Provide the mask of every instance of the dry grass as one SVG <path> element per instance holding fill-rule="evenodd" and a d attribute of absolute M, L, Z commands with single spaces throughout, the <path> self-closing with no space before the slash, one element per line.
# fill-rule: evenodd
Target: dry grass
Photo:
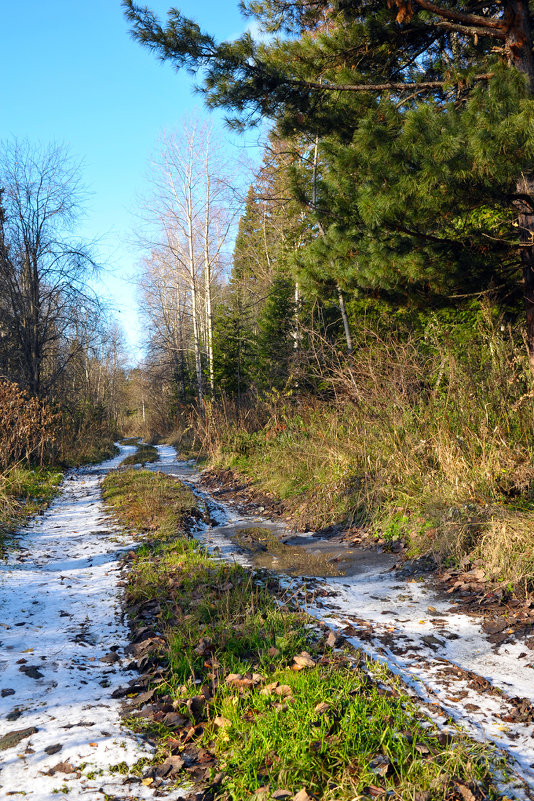
<path fill-rule="evenodd" d="M 234 468 L 253 479 L 261 489 L 282 498 L 300 526 L 322 527 L 342 520 L 364 525 L 387 539 L 402 535 L 410 540 L 413 554 L 431 552 L 439 560 L 463 561 L 483 557 L 496 578 L 529 583 L 534 575 L 532 552 L 534 544 L 533 384 L 522 344 L 487 311 L 468 339 L 463 329 L 429 327 L 424 336 L 401 341 L 366 332 L 352 361 L 341 361 L 332 354 L 320 353 L 321 381 L 328 400 L 276 396 L 252 402 L 238 413 L 229 402 L 207 406 L 205 419 L 197 421 L 200 443 L 214 465 Z"/>

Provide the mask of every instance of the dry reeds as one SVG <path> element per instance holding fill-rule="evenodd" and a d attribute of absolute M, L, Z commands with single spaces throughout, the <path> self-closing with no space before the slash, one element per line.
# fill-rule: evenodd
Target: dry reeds
<path fill-rule="evenodd" d="M 248 405 L 238 407 L 229 401 L 209 405 L 195 426 L 203 449 L 216 464 L 237 468 L 256 480 L 262 489 L 285 499 L 298 524 L 319 527 L 343 520 L 364 524 L 382 536 L 407 536 L 414 553 L 430 551 L 439 559 L 460 560 L 487 553 L 492 572 L 508 579 L 512 575 L 533 576 L 533 565 L 527 551 L 534 545 L 532 504 L 534 500 L 533 388 L 527 358 L 519 338 L 487 310 L 467 337 L 463 330 L 431 324 L 420 336 L 383 338 L 374 331 L 360 332 L 360 341 L 353 358 L 342 357 L 324 342 L 315 342 L 316 381 L 324 396 L 249 398 Z"/>

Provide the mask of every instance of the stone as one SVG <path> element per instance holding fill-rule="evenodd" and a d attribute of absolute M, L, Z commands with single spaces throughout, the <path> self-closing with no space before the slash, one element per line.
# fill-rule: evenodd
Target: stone
<path fill-rule="evenodd" d="M 0 738 L 0 751 L 16 746 L 23 740 L 38 732 L 37 727 L 29 727 L 24 729 L 11 731 Z"/>
<path fill-rule="evenodd" d="M 22 672 L 29 677 L 36 680 L 41 678 L 45 675 L 39 670 L 39 666 L 31 665 L 22 665 L 19 669 L 20 672 Z"/>

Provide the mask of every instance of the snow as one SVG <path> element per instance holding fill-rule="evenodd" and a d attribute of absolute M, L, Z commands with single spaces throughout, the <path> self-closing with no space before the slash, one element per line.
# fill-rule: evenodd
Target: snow
<path fill-rule="evenodd" d="M 137 783 L 124 785 L 122 775 L 109 773 L 108 768 L 123 761 L 132 766 L 141 757 L 151 757 L 151 749 L 122 726 L 120 701 L 111 698 L 113 690 L 135 676 L 125 671 L 122 661 L 111 665 L 99 660 L 115 650 L 120 656 L 129 636 L 120 616 L 120 555 L 132 544 L 106 518 L 100 495 L 100 481 L 105 474 L 136 448 L 122 445 L 120 455 L 96 467 L 72 471 L 66 477 L 61 495 L 21 533 L 21 551 L 15 550 L 0 568 L 0 689 L 15 692 L 0 698 L 0 735 L 34 726 L 39 730 L 16 745 L 1 752 L 0 795 L 23 794 L 35 801 L 55 801 L 61 788 L 68 789 L 68 799 L 101 800 L 107 796 L 134 794 L 137 799 L 154 797 L 150 788 Z M 58 772 L 51 776 L 45 774 L 55 766 L 69 761 L 78 771 L 78 775 Z M 50 757 L 44 749 L 59 744 L 63 748 Z M 21 710 L 17 720 L 6 720 L 6 715 Z M 35 678 L 20 670 L 36 667 Z M 176 798 L 184 793 L 176 791 L 167 797 Z"/>

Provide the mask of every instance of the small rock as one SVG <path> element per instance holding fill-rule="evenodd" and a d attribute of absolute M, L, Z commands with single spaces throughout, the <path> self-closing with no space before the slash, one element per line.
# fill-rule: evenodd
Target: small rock
<path fill-rule="evenodd" d="M 0 750 L 5 750 L 15 746 L 23 740 L 38 732 L 37 727 L 29 727 L 21 730 L 16 730 L 7 733 L 7 734 L 0 738 Z"/>
<path fill-rule="evenodd" d="M 44 749 L 44 752 L 51 756 L 56 754 L 57 753 L 62 750 L 62 745 L 60 744 L 56 744 L 48 746 Z"/>
<path fill-rule="evenodd" d="M 0 693 L 0 694 L 2 698 L 15 694 L 15 690 L 11 688 L 3 688 Z"/>

